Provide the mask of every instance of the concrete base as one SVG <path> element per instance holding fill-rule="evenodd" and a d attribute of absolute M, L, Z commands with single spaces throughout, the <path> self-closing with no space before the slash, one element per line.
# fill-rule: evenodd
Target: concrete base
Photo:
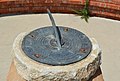
<path fill-rule="evenodd" d="M 9 72 L 8 71 L 7 81 L 27 81 L 21 77 L 17 72 L 16 68 L 14 64 L 14 60 L 11 64 Z M 99 67 L 95 74 L 91 77 L 89 81 L 104 81 L 103 76 L 101 70 L 101 68 Z"/>

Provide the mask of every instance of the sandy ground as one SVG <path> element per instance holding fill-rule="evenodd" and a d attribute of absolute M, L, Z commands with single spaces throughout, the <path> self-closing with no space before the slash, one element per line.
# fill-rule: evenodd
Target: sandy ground
<path fill-rule="evenodd" d="M 102 64 L 101 66 L 103 74 L 105 81 L 119 81 L 120 73 L 120 62 L 119 64 L 120 56 L 120 21 L 116 21 L 102 18 L 99 18 L 93 17 L 89 19 L 89 23 L 84 22 L 86 21 L 81 20 L 79 16 L 70 15 L 62 14 L 54 14 L 54 17 L 56 21 L 57 25 L 65 26 L 69 27 L 73 27 L 78 29 L 88 35 L 88 36 L 96 38 L 102 50 Z M 19 33 L 24 32 L 31 29 L 42 26 L 42 27 L 47 26 L 52 24 L 49 21 L 48 15 L 44 14 L 33 14 L 31 15 L 12 16 L 5 17 L 1 17 L 0 20 L 0 81 L 6 81 L 6 76 L 8 72 L 12 59 L 14 56 L 12 52 L 12 45 L 14 41 L 14 40 Z"/>

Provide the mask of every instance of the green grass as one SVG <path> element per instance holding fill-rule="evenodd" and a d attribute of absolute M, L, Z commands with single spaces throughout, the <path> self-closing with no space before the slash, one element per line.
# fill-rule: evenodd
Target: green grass
<path fill-rule="evenodd" d="M 73 10 L 76 14 L 81 16 L 81 19 L 84 19 L 88 24 L 88 20 L 90 16 L 89 15 L 89 0 L 86 0 L 86 2 L 84 8 L 81 10 Z"/>

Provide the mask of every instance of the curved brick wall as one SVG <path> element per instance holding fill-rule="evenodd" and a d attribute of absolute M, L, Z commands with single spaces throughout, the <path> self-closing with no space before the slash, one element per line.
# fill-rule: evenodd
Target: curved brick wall
<path fill-rule="evenodd" d="M 66 13 L 72 13 L 74 12 L 70 10 L 73 9 L 77 9 L 75 10 L 83 9 L 85 2 L 85 0 L 0 0 L 0 14 L 1 16 L 9 14 L 18 14 L 35 13 L 46 12 L 46 8 L 48 8 L 52 11 L 50 12 Z M 89 8 L 91 16 L 97 16 L 109 18 L 114 19 L 120 20 L 120 0 L 90 0 Z"/>

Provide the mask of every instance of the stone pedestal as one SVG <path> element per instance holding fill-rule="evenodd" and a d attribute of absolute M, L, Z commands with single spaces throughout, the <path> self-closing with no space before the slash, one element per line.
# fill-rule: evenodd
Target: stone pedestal
<path fill-rule="evenodd" d="M 101 62 L 101 50 L 98 45 L 95 39 L 90 39 L 92 43 L 92 50 L 90 54 L 84 59 L 78 62 L 72 64 L 61 66 L 54 66 L 40 63 L 35 61 L 31 59 L 27 56 L 26 55 L 22 50 L 21 48 L 21 44 L 23 39 L 27 34 L 28 33 L 23 33 L 19 35 L 16 39 L 13 46 L 15 57 L 13 61 L 14 61 L 11 67 L 11 68 L 16 71 L 14 76 L 14 74 L 11 75 L 11 73 L 12 69 L 11 70 L 9 73 L 9 77 L 8 76 L 8 81 L 12 81 L 13 80 L 9 80 L 10 78 L 10 77 L 17 76 L 19 80 L 20 79 L 22 78 L 28 81 L 85 81 L 89 80 L 91 76 L 93 76 L 96 72 L 96 71 L 99 67 L 101 63 L 100 60 Z M 22 77 L 19 77 L 20 76 Z"/>
<path fill-rule="evenodd" d="M 12 64 L 11 67 L 8 77 L 8 81 L 15 81 L 20 80 L 20 81 L 24 80 L 31 81 L 86 81 L 90 79 L 96 72 L 97 70 L 99 71 L 100 69 L 97 69 L 100 67 L 101 61 L 101 49 L 100 49 L 98 44 L 95 39 L 91 38 L 90 39 L 90 40 L 92 44 L 92 49 L 90 53 L 87 57 L 82 60 L 78 62 L 62 66 L 54 66 L 41 63 L 37 62 L 38 61 L 33 60 L 26 55 L 23 51 L 21 46 L 23 39 L 29 32 L 25 33 L 22 33 L 19 35 L 18 36 L 14 42 L 13 47 L 14 52 L 15 56 Z M 11 72 L 16 71 L 13 73 Z M 101 75 L 98 76 L 101 77 Z M 102 81 L 104 80 L 99 80 Z M 15 79 L 17 80 L 14 80 Z"/>
<path fill-rule="evenodd" d="M 9 73 L 8 71 L 7 81 L 27 81 L 21 77 L 17 72 L 16 68 L 14 64 L 14 62 L 12 62 L 10 68 Z M 99 67 L 96 72 L 88 81 L 104 81 L 103 78 L 101 70 L 101 68 Z"/>

